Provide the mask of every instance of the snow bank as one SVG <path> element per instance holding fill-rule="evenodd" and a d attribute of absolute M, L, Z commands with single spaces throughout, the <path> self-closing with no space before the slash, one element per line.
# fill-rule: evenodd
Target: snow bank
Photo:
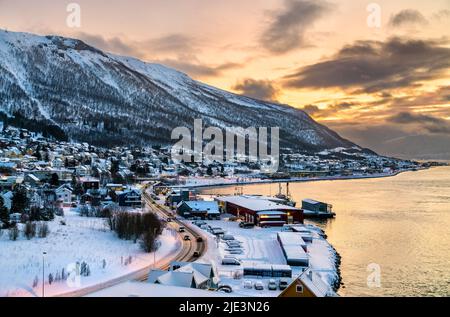
<path fill-rule="evenodd" d="M 63 281 L 45 287 L 46 296 L 58 295 L 99 284 L 145 268 L 151 266 L 155 259 L 154 254 L 146 254 L 142 252 L 139 245 L 132 242 L 119 240 L 114 233 L 108 230 L 103 219 L 91 218 L 82 218 L 75 214 L 68 212 L 65 219 L 66 226 L 60 225 L 61 217 L 50 223 L 50 233 L 48 237 L 43 239 L 35 238 L 29 241 L 21 236 L 19 240 L 14 242 L 9 240 L 6 231 L 0 239 L 0 296 L 41 296 L 42 280 L 42 253 L 47 252 L 45 259 L 45 279 L 48 284 L 48 274 L 52 273 L 54 277 L 64 269 L 67 273 L 69 265 L 85 262 L 89 265 L 91 273 L 90 277 L 81 277 L 81 284 L 76 287 L 70 287 Z M 161 246 L 156 253 L 156 262 L 176 253 L 180 247 L 180 243 L 175 232 L 166 230 L 160 238 Z M 33 282 L 37 278 L 39 282 L 37 287 L 33 288 Z"/>

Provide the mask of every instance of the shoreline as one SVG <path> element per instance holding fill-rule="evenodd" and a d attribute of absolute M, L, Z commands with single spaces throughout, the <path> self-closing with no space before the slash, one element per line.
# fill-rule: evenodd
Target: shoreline
<path fill-rule="evenodd" d="M 225 188 L 235 186 L 245 186 L 269 184 L 288 183 L 300 183 L 324 181 L 347 180 L 372 179 L 379 179 L 398 176 L 403 173 L 428 170 L 433 167 L 428 168 L 408 169 L 397 171 L 395 173 L 385 174 L 363 175 L 339 176 L 308 178 L 277 179 L 258 180 L 250 181 L 227 183 L 205 184 L 201 184 L 197 185 L 195 184 L 178 186 L 174 186 L 174 188 L 186 188 L 203 190 Z M 346 286 L 341 273 L 342 257 L 335 247 L 325 239 L 333 251 L 334 255 L 335 279 L 330 284 L 330 286 L 339 297 L 339 291 Z"/>
<path fill-rule="evenodd" d="M 379 179 L 393 177 L 397 176 L 403 173 L 419 171 L 431 169 L 429 168 L 419 168 L 415 170 L 411 169 L 407 169 L 388 174 L 359 175 L 343 176 L 331 176 L 327 177 L 303 178 L 277 179 L 269 179 L 249 181 L 235 182 L 227 182 L 204 184 L 191 184 L 183 185 L 171 186 L 172 188 L 185 189 L 207 189 L 222 188 L 236 186 L 262 185 L 267 184 L 292 183 L 300 183 L 313 182 L 326 181 L 349 180 L 372 179 Z"/>

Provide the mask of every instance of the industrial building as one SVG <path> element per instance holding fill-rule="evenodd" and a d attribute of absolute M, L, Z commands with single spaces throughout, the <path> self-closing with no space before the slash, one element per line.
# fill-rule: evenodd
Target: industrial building
<path fill-rule="evenodd" d="M 247 222 L 252 223 L 261 227 L 280 227 L 286 224 L 303 223 L 303 211 L 300 209 L 275 202 L 261 197 L 255 196 L 241 195 L 243 196 L 235 196 L 217 197 L 216 199 L 223 213 L 230 214 L 243 219 Z"/>

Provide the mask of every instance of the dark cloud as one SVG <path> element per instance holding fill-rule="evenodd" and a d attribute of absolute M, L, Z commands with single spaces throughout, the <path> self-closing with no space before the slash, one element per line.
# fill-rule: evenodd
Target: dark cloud
<path fill-rule="evenodd" d="M 181 34 L 172 34 L 158 38 L 148 40 L 143 43 L 145 48 L 153 52 L 158 53 L 179 53 L 177 52 L 189 53 L 195 51 L 194 45 L 196 44 L 196 40 L 191 37 Z"/>
<path fill-rule="evenodd" d="M 110 52 L 118 54 L 127 55 L 127 56 L 132 55 L 136 57 L 142 57 L 142 53 L 134 47 L 133 43 L 126 43 L 121 39 L 117 37 L 107 39 L 102 36 L 98 35 L 94 35 L 86 33 L 77 33 L 77 38 L 85 42 L 90 45 L 107 52 Z"/>
<path fill-rule="evenodd" d="M 345 125 L 330 122 L 329 126 L 339 133 L 342 136 L 355 142 L 361 146 L 369 148 L 380 154 L 397 157 L 401 157 L 409 159 L 422 159 L 426 160 L 439 159 L 450 160 L 450 134 L 425 134 L 414 131 L 406 131 L 401 125 L 389 123 L 385 124 L 376 124 L 370 125 L 366 123 L 362 124 L 353 123 Z"/>
<path fill-rule="evenodd" d="M 441 10 L 433 14 L 432 18 L 435 20 L 440 21 L 441 21 L 445 20 L 450 19 L 450 10 L 446 9 L 442 10 Z"/>
<path fill-rule="evenodd" d="M 330 60 L 300 68 L 294 73 L 284 78 L 284 86 L 290 88 L 339 88 L 344 90 L 353 89 L 355 93 L 372 93 L 397 88 L 420 86 L 421 82 L 439 78 L 450 68 L 450 48 L 440 41 L 403 39 L 395 37 L 385 42 L 375 41 L 359 41 L 343 48 Z"/>
<path fill-rule="evenodd" d="M 284 53 L 297 48 L 305 44 L 305 32 L 312 27 L 313 23 L 331 9 L 331 5 L 321 0 L 285 0 L 285 4 L 284 8 L 277 12 L 271 13 L 271 23 L 262 35 L 260 41 L 264 48 L 274 53 Z"/>
<path fill-rule="evenodd" d="M 450 134 L 450 121 L 429 115 L 417 113 L 401 112 L 389 118 L 388 121 L 393 123 L 409 125 L 411 124 L 419 126 L 430 133 L 445 134 Z"/>
<path fill-rule="evenodd" d="M 104 51 L 129 56 L 133 56 L 138 58 L 160 63 L 186 73 L 193 77 L 213 77 L 220 76 L 224 71 L 240 67 L 242 66 L 237 63 L 225 63 L 217 65 L 207 65 L 200 62 L 196 56 L 202 43 L 193 38 L 182 34 L 172 34 L 157 38 L 140 41 L 127 41 L 117 37 L 109 38 L 105 38 L 101 36 L 84 33 L 80 33 L 76 36 L 88 44 Z M 159 56 L 168 56 L 160 60 Z"/>
<path fill-rule="evenodd" d="M 217 65 L 212 65 L 202 64 L 198 62 L 195 58 L 187 58 L 189 59 L 182 58 L 170 59 L 158 60 L 154 61 L 173 68 L 186 73 L 190 76 L 195 77 L 216 77 L 221 75 L 225 71 L 242 67 L 242 65 L 238 63 L 225 63 Z"/>
<path fill-rule="evenodd" d="M 404 10 L 403 10 L 396 14 L 392 16 L 389 22 L 389 24 L 393 27 L 399 27 L 415 25 L 424 25 L 428 24 L 428 20 L 425 18 L 423 14 L 416 10 L 408 9 Z"/>
<path fill-rule="evenodd" d="M 303 111 L 316 118 L 324 118 L 330 116 L 336 115 L 340 112 L 352 109 L 353 108 L 358 105 L 356 103 L 344 101 L 345 102 L 333 103 L 335 104 L 330 104 L 323 108 L 321 108 L 316 105 L 307 105 L 302 108 Z"/>
<path fill-rule="evenodd" d="M 264 80 L 244 79 L 231 88 L 237 91 L 243 95 L 257 99 L 261 100 L 272 101 L 276 101 L 278 96 L 280 92 L 278 88 L 269 80 Z"/>
<path fill-rule="evenodd" d="M 115 53 L 117 54 L 130 55 L 140 58 L 151 55 L 162 54 L 160 53 L 183 54 L 192 54 L 196 51 L 196 47 L 198 44 L 196 40 L 183 34 L 173 34 L 143 41 L 129 41 L 116 37 L 110 38 L 106 38 L 102 36 L 83 33 L 79 33 L 76 37 L 95 47 L 105 51 Z"/>
<path fill-rule="evenodd" d="M 315 115 L 320 113 L 322 111 L 318 106 L 314 105 L 307 105 L 302 108 L 303 112 L 304 111 L 311 116 L 315 116 Z"/>

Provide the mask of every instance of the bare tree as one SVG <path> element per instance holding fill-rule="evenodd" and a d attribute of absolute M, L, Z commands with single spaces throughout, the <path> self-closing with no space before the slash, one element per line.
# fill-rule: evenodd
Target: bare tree
<path fill-rule="evenodd" d="M 9 230 L 9 239 L 12 241 L 16 241 L 19 235 L 19 231 L 18 227 L 16 223 L 14 223 Z"/>
<path fill-rule="evenodd" d="M 24 236 L 29 240 L 35 237 L 36 235 L 36 224 L 30 221 L 29 221 L 25 224 L 24 231 Z"/>

